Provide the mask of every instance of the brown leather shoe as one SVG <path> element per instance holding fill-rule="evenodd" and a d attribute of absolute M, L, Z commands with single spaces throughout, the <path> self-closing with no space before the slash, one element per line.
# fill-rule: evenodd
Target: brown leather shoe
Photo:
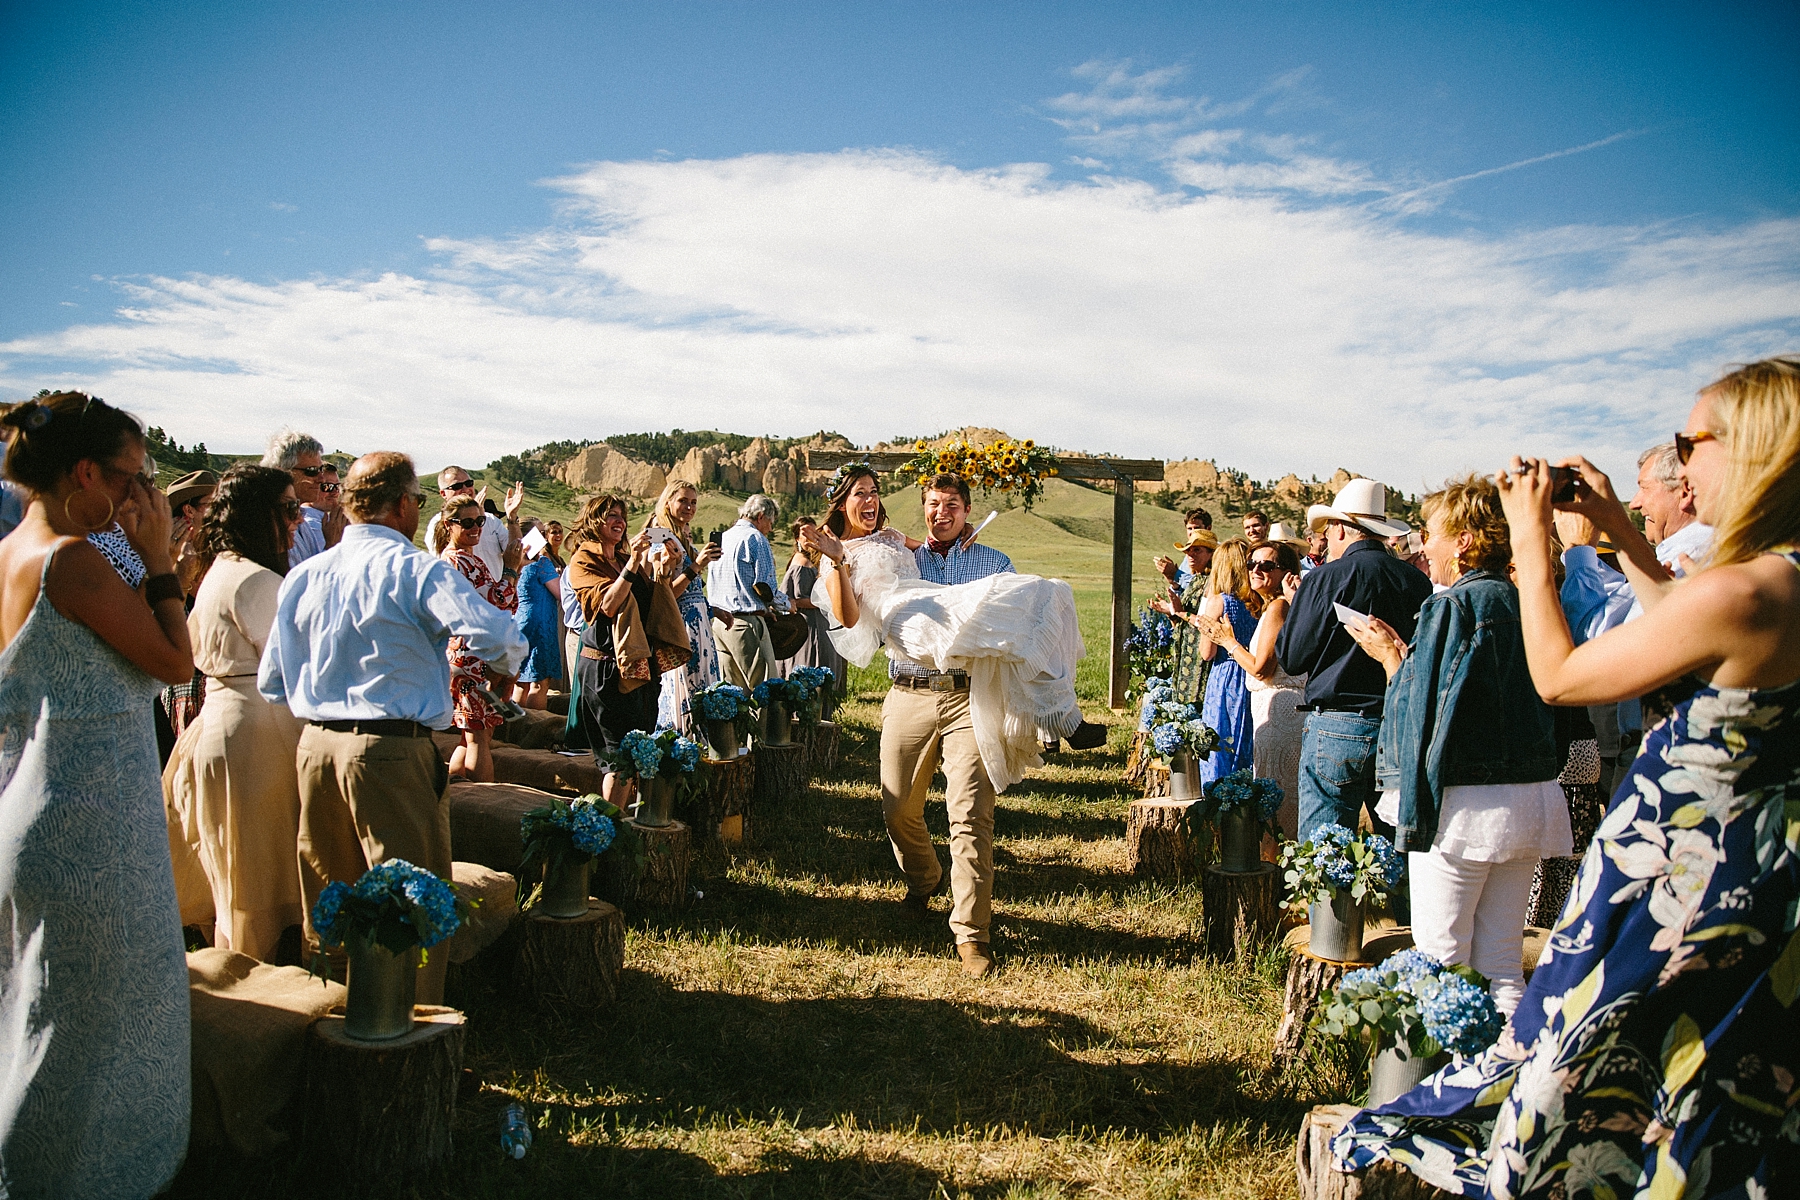
<path fill-rule="evenodd" d="M 990 973 L 994 965 L 987 942 L 967 941 L 958 943 L 956 949 L 961 960 L 963 973 L 973 979 L 982 979 Z"/>
<path fill-rule="evenodd" d="M 904 910 L 908 915 L 917 919 L 928 919 L 930 915 L 928 904 L 930 897 L 930 893 L 914 893 L 909 891 L 904 897 L 901 903 Z"/>

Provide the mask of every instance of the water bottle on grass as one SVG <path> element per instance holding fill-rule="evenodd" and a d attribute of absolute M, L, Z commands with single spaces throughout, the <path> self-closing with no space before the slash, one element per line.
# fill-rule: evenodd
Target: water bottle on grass
<path fill-rule="evenodd" d="M 503 1114 L 500 1140 L 503 1151 L 513 1159 L 522 1159 L 532 1141 L 532 1134 L 523 1106 L 515 1102 L 508 1105 Z"/>

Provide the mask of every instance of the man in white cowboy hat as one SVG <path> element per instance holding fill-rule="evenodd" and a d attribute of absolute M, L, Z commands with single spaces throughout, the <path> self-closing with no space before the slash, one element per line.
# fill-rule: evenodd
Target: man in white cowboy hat
<path fill-rule="evenodd" d="M 1385 487 L 1376 481 L 1358 478 L 1346 483 L 1330 505 L 1312 505 L 1307 511 L 1308 528 L 1325 530 L 1327 562 L 1305 576 L 1276 644 L 1280 666 L 1290 675 L 1308 677 L 1303 709 L 1307 711 L 1299 766 L 1299 834 L 1303 841 L 1320 825 L 1336 823 L 1354 831 L 1360 810 L 1366 807 L 1378 830 L 1391 834 L 1375 816 L 1375 755 L 1386 687 L 1385 670 L 1356 645 L 1333 605 L 1381 618 L 1410 642 L 1420 607 L 1433 594 L 1429 577 L 1389 554 L 1382 539 L 1410 533 L 1408 524 L 1387 518 Z"/>

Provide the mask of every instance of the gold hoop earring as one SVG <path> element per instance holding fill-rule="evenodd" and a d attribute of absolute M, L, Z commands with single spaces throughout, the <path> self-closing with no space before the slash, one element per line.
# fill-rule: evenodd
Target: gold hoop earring
<path fill-rule="evenodd" d="M 116 510 L 112 499 L 104 493 L 100 493 L 101 497 L 107 501 L 108 513 L 97 523 L 86 521 L 76 517 L 72 512 L 71 503 L 76 496 L 92 494 L 85 489 L 80 489 L 65 498 L 65 516 L 71 524 L 87 533 L 94 533 L 111 526 Z"/>

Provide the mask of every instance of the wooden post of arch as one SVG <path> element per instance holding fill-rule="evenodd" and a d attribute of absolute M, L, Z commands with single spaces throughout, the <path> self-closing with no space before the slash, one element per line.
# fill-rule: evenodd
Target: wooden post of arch
<path fill-rule="evenodd" d="M 1070 455 L 1059 457 L 1059 477 L 1064 479 L 1111 482 L 1114 486 L 1114 512 L 1108 704 L 1116 710 L 1125 707 L 1130 665 L 1124 644 L 1130 628 L 1135 484 L 1140 481 L 1163 481 L 1165 464 L 1160 460 L 1134 460 Z M 804 451 L 807 470 L 833 470 L 849 462 L 866 461 L 878 472 L 893 472 L 912 459 L 911 453 L 808 450 Z"/>

